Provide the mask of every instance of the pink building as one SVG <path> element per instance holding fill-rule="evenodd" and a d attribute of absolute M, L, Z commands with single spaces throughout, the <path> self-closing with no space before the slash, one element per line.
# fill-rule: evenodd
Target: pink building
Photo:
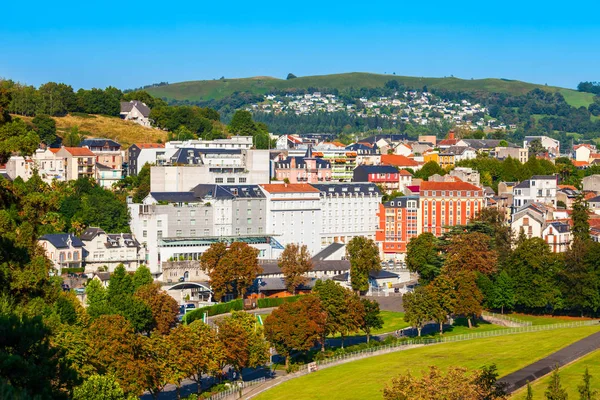
<path fill-rule="evenodd" d="M 329 182 L 332 178 L 332 171 L 330 162 L 321 158 L 313 157 L 312 148 L 309 147 L 304 157 L 295 157 L 291 156 L 275 163 L 274 172 L 276 180 L 282 181 L 287 178 L 290 183 L 308 183 Z"/>

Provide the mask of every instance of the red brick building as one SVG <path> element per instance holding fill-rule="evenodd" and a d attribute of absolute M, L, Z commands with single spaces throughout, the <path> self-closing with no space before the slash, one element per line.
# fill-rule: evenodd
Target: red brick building
<path fill-rule="evenodd" d="M 394 260 L 398 261 L 403 260 L 406 252 L 406 247 L 411 238 L 418 236 L 421 230 L 421 214 L 419 211 L 419 196 L 403 196 L 387 202 L 380 204 L 378 216 L 379 225 L 376 235 L 376 241 L 379 246 L 381 255 L 384 260 Z"/>

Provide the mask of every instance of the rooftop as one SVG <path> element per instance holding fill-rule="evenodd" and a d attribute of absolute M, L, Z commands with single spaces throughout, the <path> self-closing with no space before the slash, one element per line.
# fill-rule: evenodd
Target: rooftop
<path fill-rule="evenodd" d="M 430 191 L 434 190 L 441 191 L 439 190 L 456 191 L 482 191 L 482 189 L 472 184 L 465 182 L 461 181 L 457 182 L 437 182 L 423 181 L 420 186 L 420 191 Z"/>
<path fill-rule="evenodd" d="M 288 184 L 285 183 L 281 184 L 264 184 L 260 185 L 266 192 L 271 193 L 320 193 L 319 189 L 316 188 L 309 184 L 302 183 L 300 184 Z"/>
<path fill-rule="evenodd" d="M 402 155 L 391 155 L 385 154 L 381 156 L 381 163 L 384 164 L 396 166 L 401 167 L 415 167 L 420 164 L 414 160 Z"/>

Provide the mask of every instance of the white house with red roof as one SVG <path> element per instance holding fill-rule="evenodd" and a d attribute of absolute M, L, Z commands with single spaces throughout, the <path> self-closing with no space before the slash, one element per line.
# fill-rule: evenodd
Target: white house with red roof
<path fill-rule="evenodd" d="M 58 151 L 56 153 L 56 157 L 59 157 L 64 160 L 65 170 L 65 180 L 69 181 L 78 179 L 81 177 L 96 178 L 96 156 L 89 148 L 83 147 L 63 147 Z"/>

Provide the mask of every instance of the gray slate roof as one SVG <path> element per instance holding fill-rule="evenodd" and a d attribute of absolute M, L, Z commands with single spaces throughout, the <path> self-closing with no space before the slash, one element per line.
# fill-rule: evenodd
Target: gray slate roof
<path fill-rule="evenodd" d="M 146 104 L 140 101 L 136 100 L 133 100 L 129 102 L 121 102 L 120 104 L 121 108 L 120 112 L 123 113 L 128 113 L 132 110 L 134 106 L 138 109 L 143 116 L 147 118 L 149 115 L 151 110 L 150 109 Z"/>
<path fill-rule="evenodd" d="M 320 261 L 325 260 L 330 256 L 336 252 L 346 246 L 344 245 L 346 244 L 334 242 L 329 245 L 316 254 L 312 259 L 314 261 Z"/>
<path fill-rule="evenodd" d="M 202 155 L 207 154 L 241 154 L 241 149 L 209 149 L 187 148 L 180 148 L 171 156 L 170 161 L 171 163 L 190 164 L 190 158 L 193 165 L 203 165 Z"/>
<path fill-rule="evenodd" d="M 82 241 L 76 236 L 72 234 L 62 233 L 58 234 L 47 234 L 41 237 L 40 240 L 45 240 L 51 243 L 54 247 L 59 248 L 67 248 L 69 247 L 67 243 L 70 237 L 73 247 L 83 247 L 84 245 Z"/>
<path fill-rule="evenodd" d="M 194 196 L 194 192 L 151 192 L 150 194 L 155 200 L 159 202 L 180 203 L 185 203 L 200 202 L 201 200 Z"/>
<path fill-rule="evenodd" d="M 363 193 L 367 194 L 372 193 L 377 193 L 382 194 L 379 188 L 375 183 L 357 182 L 351 183 L 334 183 L 320 184 L 316 183 L 310 185 L 316 188 L 321 192 L 321 197 L 327 194 L 331 194 L 356 193 Z"/>

